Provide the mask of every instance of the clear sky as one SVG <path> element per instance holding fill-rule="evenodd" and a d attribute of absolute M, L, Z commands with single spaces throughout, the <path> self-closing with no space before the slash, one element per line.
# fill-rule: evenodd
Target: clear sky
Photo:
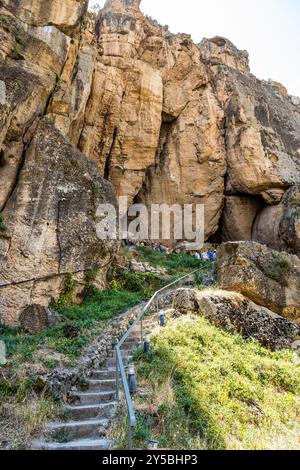
<path fill-rule="evenodd" d="M 240 49 L 245 49 L 249 52 L 251 71 L 259 78 L 276 80 L 282 83 L 288 90 L 290 94 L 300 96 L 300 0 L 163 0 L 142 0 L 141 7 L 142 11 L 156 19 L 163 25 L 168 24 L 171 31 L 175 33 L 179 32 L 191 34 L 194 41 L 199 42 L 204 37 L 222 36 L 228 38 Z M 97 3 L 103 6 L 106 0 L 90 0 L 90 5 Z"/>

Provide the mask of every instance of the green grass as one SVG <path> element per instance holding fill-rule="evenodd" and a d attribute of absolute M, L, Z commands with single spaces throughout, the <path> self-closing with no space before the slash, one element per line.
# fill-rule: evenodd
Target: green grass
<path fill-rule="evenodd" d="M 64 306 L 58 309 L 59 313 L 63 315 L 65 321 L 36 335 L 25 334 L 20 328 L 11 328 L 6 326 L 0 325 L 0 340 L 5 341 L 7 352 L 7 356 L 19 362 L 26 361 L 34 361 L 34 357 L 37 350 L 44 346 L 48 349 L 72 357 L 78 357 L 83 349 L 91 340 L 95 336 L 101 332 L 104 322 L 140 302 L 143 296 L 138 292 L 133 292 L 110 289 L 104 292 L 95 290 L 93 294 L 86 299 L 82 305 L 74 305 Z M 54 364 L 50 361 L 48 365 L 52 368 Z M 12 366 L 9 362 L 8 367 Z"/>
<path fill-rule="evenodd" d="M 255 449 L 284 448 L 299 448 L 300 386 L 299 362 L 295 363 L 295 353 L 290 351 L 272 352 L 253 342 L 246 341 L 238 335 L 232 335 L 218 329 L 202 317 L 191 317 L 171 322 L 160 335 L 153 338 L 151 354 L 145 355 L 141 350 L 137 355 L 136 360 L 138 364 L 138 381 L 143 394 L 135 401 L 138 412 L 138 424 L 133 435 L 135 448 L 145 448 L 150 437 L 159 439 L 161 448 L 180 449 Z"/>
<path fill-rule="evenodd" d="M 213 265 L 211 262 L 206 262 L 197 260 L 192 256 L 184 253 L 176 254 L 163 254 L 154 251 L 150 248 L 136 248 L 133 254 L 137 261 L 142 262 L 147 262 L 153 266 L 157 267 L 161 267 L 166 269 L 169 275 L 175 275 L 177 278 L 194 270 L 201 269 L 206 272 L 212 269 Z M 124 251 L 127 253 L 127 250 Z"/>
<path fill-rule="evenodd" d="M 0 340 L 5 341 L 8 363 L 1 370 L 15 373 L 21 368 L 24 362 L 29 363 L 40 364 L 46 369 L 52 370 L 62 362 L 66 365 L 75 365 L 85 346 L 91 343 L 94 338 L 100 335 L 109 320 L 144 301 L 152 296 L 154 292 L 177 277 L 199 265 L 193 258 L 185 255 L 173 255 L 169 258 L 165 255 L 156 254 L 151 250 L 141 250 L 142 256 L 150 263 L 155 260 L 154 265 L 167 265 L 172 275 L 163 277 L 154 273 L 136 273 L 123 269 L 117 270 L 107 290 L 103 291 L 95 289 L 89 284 L 87 290 L 88 294 L 81 305 L 70 304 L 74 287 L 74 282 L 71 275 L 65 276 L 65 289 L 59 297 L 51 306 L 62 315 L 63 321 L 39 334 L 33 335 L 26 334 L 19 328 L 11 328 L 0 324 Z M 24 395 L 23 390 L 31 390 L 31 381 L 27 382 L 22 379 L 2 380 L 0 376 L 0 393 L 4 396 L 16 394 L 20 389 L 20 395 Z M 176 272 L 176 266 L 182 271 Z"/>

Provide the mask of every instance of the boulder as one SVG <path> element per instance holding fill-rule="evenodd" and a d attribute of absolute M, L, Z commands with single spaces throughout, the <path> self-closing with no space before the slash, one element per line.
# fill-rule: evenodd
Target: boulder
<path fill-rule="evenodd" d="M 300 323 L 300 260 L 297 256 L 282 252 L 278 252 L 270 249 L 266 246 L 253 242 L 229 242 L 224 244 L 219 248 L 217 266 L 218 271 L 217 278 L 217 282 L 222 289 L 239 292 L 253 301 L 257 304 L 265 307 L 296 322 Z"/>
<path fill-rule="evenodd" d="M 260 243 L 265 244 L 274 249 L 288 251 L 286 252 L 297 254 L 300 258 L 300 185 L 295 185 L 285 192 L 285 193 L 280 204 L 274 206 L 270 206 L 261 211 L 256 220 L 253 229 L 253 240 L 257 241 Z"/>
<path fill-rule="evenodd" d="M 62 322 L 62 317 L 58 313 L 53 310 L 48 308 L 41 305 L 30 305 L 25 308 L 21 313 L 19 318 L 19 322 L 24 331 L 30 334 L 35 334 L 39 333 L 48 328 L 53 326 L 58 323 Z"/>
<path fill-rule="evenodd" d="M 237 332 L 245 338 L 255 340 L 264 346 L 273 349 L 280 349 L 291 347 L 295 340 L 299 331 L 299 326 L 263 307 L 257 305 L 240 294 L 233 292 L 218 290 L 210 290 L 200 291 L 193 289 L 179 289 L 176 294 L 174 299 L 173 306 L 176 311 L 183 314 L 191 312 L 203 315 L 218 327 L 222 328 L 231 333 Z"/>
<path fill-rule="evenodd" d="M 258 198 L 249 196 L 226 196 L 223 214 L 222 233 L 222 241 L 246 241 L 252 239 L 252 230 L 255 219 L 259 211 L 262 209 L 263 205 L 262 201 Z"/>

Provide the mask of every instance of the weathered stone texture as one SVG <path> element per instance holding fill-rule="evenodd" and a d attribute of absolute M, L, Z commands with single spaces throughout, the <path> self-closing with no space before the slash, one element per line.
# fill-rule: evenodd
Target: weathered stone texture
<path fill-rule="evenodd" d="M 231 333 L 237 332 L 247 339 L 252 339 L 257 341 L 264 346 L 273 349 L 280 349 L 290 347 L 299 333 L 299 326 L 265 308 L 257 305 L 238 293 L 219 290 L 210 290 L 200 291 L 193 289 L 179 289 L 176 293 L 174 299 L 173 306 L 176 311 L 182 314 L 191 313 L 196 313 L 204 316 L 218 327 L 222 328 Z"/>
<path fill-rule="evenodd" d="M 300 261 L 298 257 L 284 252 L 277 252 L 257 243 L 251 242 L 228 242 L 221 246 L 218 253 L 218 283 L 222 289 L 238 292 L 252 300 L 257 304 L 265 307 L 300 324 Z"/>

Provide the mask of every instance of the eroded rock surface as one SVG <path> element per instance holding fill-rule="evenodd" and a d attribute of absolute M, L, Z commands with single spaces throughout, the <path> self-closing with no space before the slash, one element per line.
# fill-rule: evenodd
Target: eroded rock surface
<path fill-rule="evenodd" d="M 210 290 L 200 291 L 193 289 L 179 289 L 176 293 L 173 304 L 174 309 L 182 314 L 191 313 L 196 313 L 204 316 L 217 326 L 231 333 L 237 332 L 247 339 L 253 339 L 260 342 L 263 346 L 275 349 L 290 348 L 299 332 L 299 326 L 265 308 L 257 305 L 239 293 L 219 290 Z"/>
<path fill-rule="evenodd" d="M 0 250 L 1 270 L 0 277 L 1 287 L 0 308 L 2 322 L 17 323 L 20 312 L 27 306 L 33 304 L 47 306 L 64 288 L 64 277 L 70 273 L 80 290 L 84 290 L 85 274 L 94 269 L 99 269 L 95 283 L 103 286 L 109 259 L 113 256 L 115 248 L 114 242 L 110 246 L 96 237 L 96 214 L 99 203 L 116 203 L 110 184 L 98 175 L 97 167 L 93 162 L 89 162 L 81 153 L 66 142 L 61 134 L 50 125 L 41 121 L 24 156 L 24 162 L 18 177 L 18 182 L 11 196 L 5 205 L 3 212 L 6 223 L 6 229 L 0 240 Z"/>
<path fill-rule="evenodd" d="M 267 207 L 260 213 L 255 222 L 252 235 L 253 239 L 277 250 L 281 250 L 297 254 L 300 258 L 300 186 L 296 185 L 287 191 L 282 199 L 281 203 L 277 205 Z"/>
<path fill-rule="evenodd" d="M 300 262 L 298 257 L 284 252 L 277 252 L 255 242 L 228 242 L 221 246 L 218 253 L 218 283 L 222 289 L 238 292 L 252 300 L 257 304 L 265 307 L 297 323 L 300 323 Z"/>

